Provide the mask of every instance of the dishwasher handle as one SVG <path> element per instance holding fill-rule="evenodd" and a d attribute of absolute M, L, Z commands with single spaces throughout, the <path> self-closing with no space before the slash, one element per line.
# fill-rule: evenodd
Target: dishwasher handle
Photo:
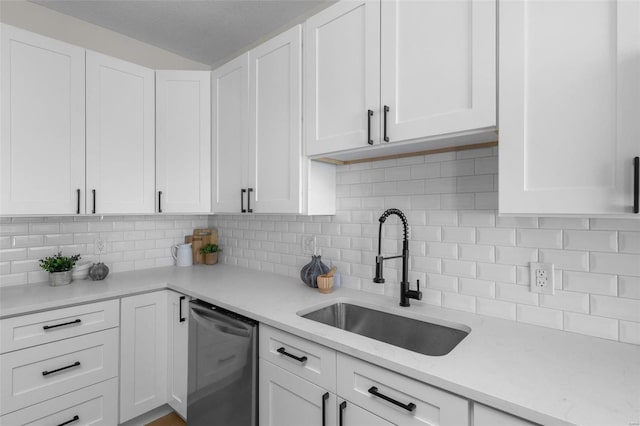
<path fill-rule="evenodd" d="M 191 314 L 196 322 L 206 328 L 215 330 L 223 333 L 247 338 L 251 336 L 251 329 L 243 326 L 241 323 L 232 323 L 229 318 L 224 315 L 200 307 L 196 305 L 191 305 Z"/>

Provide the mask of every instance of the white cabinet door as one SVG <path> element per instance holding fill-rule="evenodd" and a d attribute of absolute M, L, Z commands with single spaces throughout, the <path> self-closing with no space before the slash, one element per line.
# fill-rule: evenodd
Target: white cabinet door
<path fill-rule="evenodd" d="M 167 350 L 168 358 L 167 363 L 168 367 L 167 374 L 167 388 L 168 404 L 184 419 L 186 419 L 187 413 L 187 396 L 188 358 L 188 342 L 189 302 L 186 296 L 172 291 L 168 291 L 168 329 Z"/>
<path fill-rule="evenodd" d="M 167 390 L 167 291 L 159 291 L 123 298 L 121 300 L 121 323 L 120 402 L 120 423 L 124 422 L 153 409 L 167 402 L 166 394 Z"/>
<path fill-rule="evenodd" d="M 0 215 L 31 214 L 84 214 L 85 120 L 85 88 L 84 49 L 3 24 L 0 27 L 1 36 L 0 97 L 1 101 L 0 160 Z"/>
<path fill-rule="evenodd" d="M 86 52 L 86 99 L 87 147 L 86 182 L 88 192 L 87 201 L 87 212 L 99 214 L 116 213 L 154 213 L 155 144 L 154 107 L 155 102 L 154 71 L 150 69 L 90 51 Z"/>
<path fill-rule="evenodd" d="M 474 402 L 473 409 L 473 426 L 534 426 L 534 424 L 525 420 L 483 405 Z"/>
<path fill-rule="evenodd" d="M 305 97 L 306 155 L 314 155 L 361 147 L 379 142 L 380 114 L 380 1 L 363 0 L 339 2 L 308 19 L 305 25 L 304 51 L 305 71 Z"/>
<path fill-rule="evenodd" d="M 157 212 L 162 213 L 207 213 L 211 210 L 211 73 L 207 71 L 156 71 L 156 168 Z"/>
<path fill-rule="evenodd" d="M 302 152 L 301 127 L 302 123 L 301 108 L 301 26 L 298 25 L 250 51 L 249 94 L 249 174 L 249 196 L 251 208 L 258 213 L 299 213 L 301 209 L 301 186 Z"/>
<path fill-rule="evenodd" d="M 381 2 L 381 95 L 383 122 L 383 140 L 390 142 L 422 138 L 496 126 L 496 0 L 458 0 L 446 1 L 386 0 Z"/>
<path fill-rule="evenodd" d="M 259 425 L 264 426 L 336 426 L 336 396 L 322 388 L 307 381 L 261 358 L 259 374 Z M 325 420 L 323 424 L 323 415 Z"/>
<path fill-rule="evenodd" d="M 383 419 L 360 407 L 350 402 L 343 400 L 338 407 L 339 413 L 339 426 L 393 426 L 393 423 Z"/>
<path fill-rule="evenodd" d="M 499 99 L 500 109 L 499 208 L 501 213 L 528 214 L 621 214 L 633 212 L 633 157 L 640 155 L 640 25 L 640 3 L 636 1 L 595 0 L 582 2 L 517 1 L 500 3 L 500 26 Z"/>
<path fill-rule="evenodd" d="M 247 172 L 248 146 L 248 84 L 249 54 L 246 53 L 231 61 L 212 72 L 212 209 L 214 213 L 241 213 L 241 189 L 246 188 L 248 180 Z M 246 193 L 244 196 L 246 204 Z"/>

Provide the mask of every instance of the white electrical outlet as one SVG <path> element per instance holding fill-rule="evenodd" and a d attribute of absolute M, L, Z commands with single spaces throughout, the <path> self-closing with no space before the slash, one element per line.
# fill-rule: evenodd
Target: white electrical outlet
<path fill-rule="evenodd" d="M 96 239 L 94 243 L 94 254 L 99 255 L 106 254 L 107 249 L 107 245 L 105 240 L 100 239 Z"/>
<path fill-rule="evenodd" d="M 550 263 L 536 263 L 532 262 L 529 264 L 530 268 L 530 278 L 531 292 L 546 294 L 554 294 L 555 287 L 554 282 L 554 266 Z"/>
<path fill-rule="evenodd" d="M 309 255 L 313 255 L 315 254 L 316 246 L 316 240 L 315 236 L 309 235 L 303 235 L 302 238 L 302 248 L 303 254 Z"/>

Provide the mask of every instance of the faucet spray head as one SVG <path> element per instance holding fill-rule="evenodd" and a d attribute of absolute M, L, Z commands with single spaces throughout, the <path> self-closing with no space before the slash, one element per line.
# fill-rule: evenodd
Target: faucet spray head
<path fill-rule="evenodd" d="M 383 260 L 384 260 L 383 256 L 379 255 L 377 256 L 376 257 L 376 274 L 373 280 L 373 282 L 378 283 L 383 283 L 386 281 L 383 277 Z"/>

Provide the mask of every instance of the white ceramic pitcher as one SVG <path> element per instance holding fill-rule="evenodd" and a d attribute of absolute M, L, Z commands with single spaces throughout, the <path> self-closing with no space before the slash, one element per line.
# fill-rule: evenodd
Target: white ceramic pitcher
<path fill-rule="evenodd" d="M 193 259 L 191 243 L 185 243 L 172 246 L 171 251 L 172 256 L 176 262 L 176 266 L 192 266 L 193 262 Z"/>

